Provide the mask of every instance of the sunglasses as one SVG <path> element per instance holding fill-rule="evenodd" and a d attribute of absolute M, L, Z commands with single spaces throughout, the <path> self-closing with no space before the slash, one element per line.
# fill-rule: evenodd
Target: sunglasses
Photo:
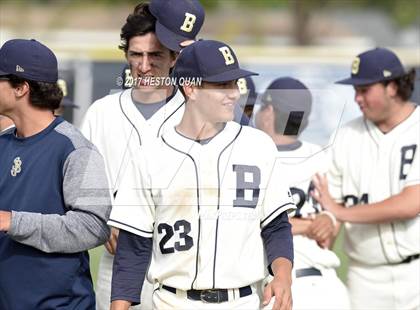
<path fill-rule="evenodd" d="M 5 80 L 6 81 L 10 80 L 10 77 L 6 76 L 0 76 L 0 80 Z"/>

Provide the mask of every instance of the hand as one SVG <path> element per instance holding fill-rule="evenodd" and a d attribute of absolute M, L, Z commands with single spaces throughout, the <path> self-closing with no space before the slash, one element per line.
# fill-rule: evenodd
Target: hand
<path fill-rule="evenodd" d="M 328 215 L 320 213 L 322 214 L 318 214 L 312 222 L 307 231 L 307 232 L 306 236 L 311 239 L 315 240 L 320 244 L 322 244 L 333 237 L 334 235 L 335 230 L 335 226 L 332 219 L 328 216 Z"/>
<path fill-rule="evenodd" d="M 265 287 L 264 292 L 264 298 L 263 305 L 265 306 L 269 304 L 272 297 L 275 296 L 274 304 L 272 307 L 273 310 L 291 310 L 292 308 L 291 280 L 290 276 L 288 279 L 275 276 L 271 282 Z"/>
<path fill-rule="evenodd" d="M 193 40 L 186 40 L 182 42 L 179 44 L 182 48 L 184 48 L 190 45 L 196 41 Z"/>
<path fill-rule="evenodd" d="M 115 255 L 116 251 L 119 229 L 113 227 L 112 226 L 109 240 L 105 243 L 105 247 L 110 254 Z"/>
<path fill-rule="evenodd" d="M 0 231 L 8 231 L 10 230 L 11 220 L 11 212 L 7 211 L 0 211 Z"/>
<path fill-rule="evenodd" d="M 271 298 L 274 296 L 274 304 L 272 309 L 279 310 L 291 310 L 292 308 L 291 280 L 292 262 L 287 259 L 282 257 L 278 257 L 271 263 L 271 267 L 274 274 L 273 280 L 265 287 L 264 292 L 264 296 L 263 305 L 266 306 L 270 303 Z"/>
<path fill-rule="evenodd" d="M 325 175 L 321 175 L 317 173 L 314 176 L 312 180 L 315 187 L 315 190 L 311 192 L 312 197 L 326 210 L 330 211 L 332 213 L 339 219 L 340 212 L 343 210 L 343 207 L 335 202 L 331 196 L 328 189 L 328 183 L 327 179 Z"/>
<path fill-rule="evenodd" d="M 324 249 L 331 249 L 334 241 L 334 238 L 329 238 L 321 241 L 317 241 L 318 246 Z"/>

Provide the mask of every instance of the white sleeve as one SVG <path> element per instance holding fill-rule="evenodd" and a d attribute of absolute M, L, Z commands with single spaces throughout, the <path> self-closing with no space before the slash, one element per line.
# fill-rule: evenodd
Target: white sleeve
<path fill-rule="evenodd" d="M 343 203 L 342 182 L 343 175 L 342 172 L 342 165 L 343 163 L 340 157 L 341 153 L 340 152 L 339 139 L 342 139 L 336 131 L 332 136 L 330 140 L 330 146 L 327 151 L 327 157 L 329 161 L 329 166 L 327 175 L 329 192 L 334 200 L 339 203 Z"/>
<path fill-rule="evenodd" d="M 96 118 L 95 111 L 96 110 L 94 105 L 91 105 L 88 109 L 84 117 L 83 121 L 81 125 L 80 130 L 82 133 L 88 140 L 92 142 L 93 138 L 93 126 L 96 122 L 95 121 Z"/>
<path fill-rule="evenodd" d="M 270 164 L 265 168 L 270 170 L 270 176 L 268 180 L 267 186 L 263 203 L 261 218 L 261 228 L 263 228 L 284 211 L 290 212 L 296 209 L 287 180 L 287 174 L 283 172 L 285 171 L 284 167 L 279 159 L 277 160 L 275 156 L 277 152 L 273 143 L 274 148 L 273 151 L 273 157 Z"/>
<path fill-rule="evenodd" d="M 155 205 L 152 196 L 150 181 L 144 164 L 140 166 L 138 158 L 136 161 L 130 161 L 129 166 L 123 178 L 109 218 L 108 225 L 131 232 L 142 237 L 151 238 L 153 234 L 154 221 L 155 215 Z"/>

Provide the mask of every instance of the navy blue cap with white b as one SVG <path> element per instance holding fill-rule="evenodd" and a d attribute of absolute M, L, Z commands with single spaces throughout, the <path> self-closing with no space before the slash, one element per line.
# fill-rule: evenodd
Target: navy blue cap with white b
<path fill-rule="evenodd" d="M 353 61 L 351 69 L 351 77 L 349 78 L 338 81 L 335 83 L 342 84 L 346 84 L 359 86 L 363 85 L 367 85 L 383 81 L 390 80 L 400 77 L 406 73 L 400 60 L 394 52 L 384 48 L 375 48 L 359 54 Z"/>
<path fill-rule="evenodd" d="M 251 76 L 247 76 L 247 77 L 239 79 L 237 83 L 241 96 L 247 94 L 249 98 L 256 99 L 256 98 L 258 95 L 256 91 L 256 89 L 254 81 L 252 80 Z"/>
<path fill-rule="evenodd" d="M 48 47 L 33 39 L 29 40 L 21 39 L 14 39 L 12 40 L 6 41 L 0 49 L 0 75 L 8 75 L 12 74 L 19 77 L 30 80 L 41 82 L 56 83 L 58 78 L 58 68 L 57 59 L 53 52 Z"/>
<path fill-rule="evenodd" d="M 310 109 L 312 102 L 312 97 L 311 93 L 305 84 L 298 80 L 288 76 L 278 78 L 271 82 L 261 97 L 262 103 L 281 106 L 287 104 L 298 109 Z"/>
<path fill-rule="evenodd" d="M 253 75 L 258 75 L 257 73 L 241 69 L 236 56 L 232 49 L 226 44 L 222 42 L 211 40 L 202 40 L 194 43 L 183 49 L 178 58 L 172 75 L 177 78 L 200 79 L 207 82 L 226 82 Z"/>
<path fill-rule="evenodd" d="M 180 42 L 181 43 L 188 40 L 195 40 L 197 35 L 201 28 L 204 22 L 205 14 L 204 9 L 198 0 L 152 0 L 149 5 L 150 12 L 156 19 L 156 34 L 160 42 L 169 49 L 177 52 L 181 50 Z"/>

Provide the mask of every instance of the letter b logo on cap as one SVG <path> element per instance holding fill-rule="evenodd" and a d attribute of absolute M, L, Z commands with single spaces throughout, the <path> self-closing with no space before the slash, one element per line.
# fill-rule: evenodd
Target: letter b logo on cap
<path fill-rule="evenodd" d="M 247 82 L 245 78 L 242 78 L 238 79 L 237 83 L 239 90 L 239 91 L 241 95 L 245 95 L 247 92 Z"/>
<path fill-rule="evenodd" d="M 235 62 L 235 60 L 229 48 L 230 47 L 224 46 L 220 48 L 219 49 L 219 50 L 222 54 L 225 60 L 225 64 L 228 65 L 234 64 Z"/>
<path fill-rule="evenodd" d="M 351 70 L 352 74 L 357 74 L 359 71 L 360 62 L 360 58 L 358 57 L 356 57 L 353 62 L 352 65 Z"/>
<path fill-rule="evenodd" d="M 185 15 L 185 19 L 183 25 L 179 28 L 183 31 L 187 32 L 191 32 L 193 28 L 193 26 L 196 20 L 196 16 L 190 13 L 186 12 Z"/>

